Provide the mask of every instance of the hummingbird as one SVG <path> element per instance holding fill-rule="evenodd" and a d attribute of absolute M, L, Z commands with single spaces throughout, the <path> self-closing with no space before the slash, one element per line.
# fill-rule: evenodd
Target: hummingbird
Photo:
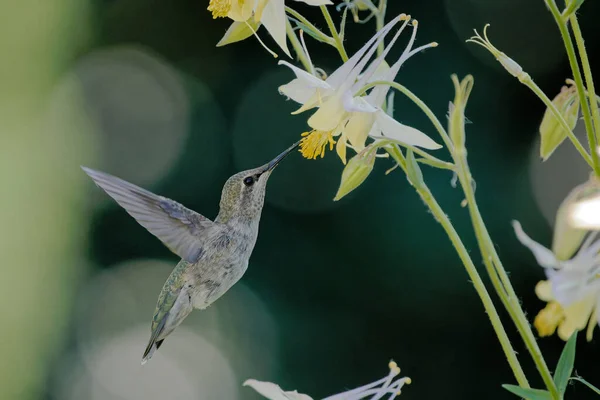
<path fill-rule="evenodd" d="M 181 259 L 166 281 L 159 295 L 151 324 L 151 335 L 140 364 L 145 364 L 162 344 L 167 336 L 173 332 L 194 309 L 205 309 L 229 290 L 245 273 L 258 236 L 259 222 L 264 202 L 267 182 L 274 169 L 301 142 L 297 142 L 268 163 L 257 168 L 240 172 L 230 177 L 223 187 L 218 214 L 214 221 L 170 199 L 153 193 L 109 174 L 81 166 L 87 175 L 141 225 L 160 240 Z"/>

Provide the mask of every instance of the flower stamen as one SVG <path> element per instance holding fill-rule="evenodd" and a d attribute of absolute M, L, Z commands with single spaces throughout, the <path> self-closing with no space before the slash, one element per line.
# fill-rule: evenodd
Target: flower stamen
<path fill-rule="evenodd" d="M 322 131 L 314 130 L 309 132 L 305 132 L 301 134 L 302 137 L 300 145 L 300 151 L 303 157 L 310 159 L 315 159 L 319 156 L 324 157 L 327 145 L 329 144 L 329 151 L 333 150 L 333 147 L 336 142 L 333 138 L 332 131 Z"/>
<path fill-rule="evenodd" d="M 228 14 L 231 8 L 231 0 L 210 0 L 207 10 L 211 12 L 214 19 L 227 17 Z"/>

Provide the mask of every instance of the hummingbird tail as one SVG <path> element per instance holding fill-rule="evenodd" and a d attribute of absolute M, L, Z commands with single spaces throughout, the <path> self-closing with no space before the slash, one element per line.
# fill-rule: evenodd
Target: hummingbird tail
<path fill-rule="evenodd" d="M 144 353 L 141 363 L 143 366 L 152 357 L 154 353 L 162 344 L 164 340 L 165 339 L 158 341 L 149 343 Z"/>
<path fill-rule="evenodd" d="M 164 328 L 166 321 L 168 315 L 165 315 L 160 322 L 153 331 L 151 337 L 143 355 L 141 363 L 143 366 L 151 358 L 156 350 L 162 345 L 165 338 L 159 339 L 160 334 L 163 333 Z"/>

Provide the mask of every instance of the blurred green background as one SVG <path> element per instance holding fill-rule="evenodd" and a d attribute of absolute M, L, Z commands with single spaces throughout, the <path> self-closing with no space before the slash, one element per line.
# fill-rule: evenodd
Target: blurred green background
<path fill-rule="evenodd" d="M 333 153 L 313 162 L 292 154 L 277 170 L 270 182 L 257 245 L 243 280 L 207 311 L 193 313 L 144 368 L 139 364 L 159 290 L 178 259 L 97 188 L 79 168 L 80 164 L 105 171 L 175 200 L 211 218 L 216 216 L 221 187 L 230 174 L 265 163 L 306 131 L 306 115 L 290 116 L 296 105 L 277 94 L 277 86 L 291 80 L 292 73 L 272 59 L 253 38 L 221 49 L 215 47 L 230 21 L 212 20 L 205 0 L 25 0 L 0 3 L 0 48 L 3 58 L 0 74 L 0 259 L 2 263 L 0 310 L 0 400 L 45 400 L 258 399 L 253 390 L 240 386 L 246 378 L 265 380 L 321 398 L 386 376 L 388 360 L 394 359 L 414 383 L 403 390 L 402 399 L 512 399 L 499 385 L 514 381 L 484 311 L 449 241 L 399 171 L 384 176 L 391 163 L 384 159 L 364 185 L 340 202 L 332 202 L 343 167 Z M 397 77 L 443 119 L 453 95 L 450 74 L 474 74 L 476 84 L 468 106 L 468 146 L 480 207 L 530 318 L 545 305 L 534 296 L 533 287 L 544 276 L 528 251 L 517 243 L 511 228 L 510 219 L 519 219 L 527 232 L 542 243 L 550 244 L 555 209 L 569 190 L 587 178 L 587 172 L 568 143 L 542 166 L 536 130 L 545 109 L 537 99 L 496 64 L 491 55 L 464 40 L 489 21 L 491 41 L 522 65 L 552 98 L 570 72 L 555 25 L 541 0 L 405 0 L 389 2 L 388 15 L 407 13 L 420 21 L 417 44 L 436 41 L 441 45 L 409 60 Z M 480 261 L 460 192 L 450 186 L 451 173 L 426 169 L 426 179 L 462 235 L 476 263 Z M 600 75 L 600 37 L 595 26 L 600 4 L 588 0 L 579 13 L 594 71 Z M 594 384 L 600 384 L 597 368 L 600 349 L 598 340 L 579 343 L 576 371 Z M 396 95 L 396 118 L 435 136 L 435 132 L 415 106 Z M 335 51 L 308 39 L 313 61 L 330 73 L 340 62 Z M 373 25 L 348 25 L 347 48 L 352 53 L 373 33 Z M 501 313 L 534 387 L 542 384 L 505 313 Z M 554 336 L 539 341 L 550 365 L 554 367 L 564 343 Z M 318 10 L 288 1 L 321 28 L 327 28 Z M 572 399 L 592 398 L 586 387 L 569 388 Z M 388 59 L 397 59 L 403 47 L 399 44 Z M 263 28 L 261 38 L 275 47 Z"/>

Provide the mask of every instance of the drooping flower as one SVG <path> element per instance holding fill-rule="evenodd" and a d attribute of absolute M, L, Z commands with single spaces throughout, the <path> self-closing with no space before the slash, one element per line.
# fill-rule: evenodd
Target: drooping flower
<path fill-rule="evenodd" d="M 369 399 L 374 400 L 383 398 L 386 395 L 390 395 L 387 399 L 392 400 L 398 396 L 403 386 L 411 383 L 410 378 L 406 377 L 395 379 L 400 373 L 400 369 L 394 361 L 389 362 L 390 372 L 386 377 L 367 385 L 348 391 L 327 397 L 322 400 L 350 400 Z M 310 396 L 293 391 L 284 391 L 277 385 L 273 383 L 260 381 L 250 379 L 244 382 L 244 386 L 249 386 L 266 398 L 272 400 L 313 400 Z"/>
<path fill-rule="evenodd" d="M 581 246 L 578 252 L 569 260 L 561 260 L 549 249 L 531 239 L 522 229 L 521 225 L 517 221 L 513 221 L 513 227 L 519 241 L 531 250 L 539 265 L 543 267 L 548 279 L 538 283 L 536 287 L 536 296 L 549 304 L 535 317 L 534 324 L 540 336 L 551 336 L 556 330 L 560 338 L 566 341 L 576 330 L 582 330 L 587 326 L 587 338 L 589 342 L 592 338 L 593 329 L 600 322 L 597 310 L 600 306 L 600 240 L 597 240 L 597 232 L 590 233 Z"/>
<path fill-rule="evenodd" d="M 221 46 L 243 40 L 255 34 L 260 25 L 264 25 L 266 29 L 286 55 L 291 57 L 286 40 L 286 23 L 287 17 L 285 13 L 285 5 L 284 0 L 211 0 L 207 9 L 212 12 L 213 18 L 221 18 L 228 17 L 234 21 L 223 37 L 216 46 Z M 294 0 L 315 6 L 328 5 L 332 4 L 331 0 Z"/>
<path fill-rule="evenodd" d="M 441 147 L 425 134 L 411 127 L 401 124 L 383 111 L 382 106 L 390 87 L 386 85 L 375 86 L 368 94 L 360 94 L 361 89 L 375 80 L 393 81 L 403 63 L 413 55 L 436 44 L 432 43 L 413 49 L 418 24 L 407 15 L 403 14 L 390 22 L 372 37 L 357 53 L 330 75 L 327 79 L 323 80 L 312 71 L 305 71 L 285 61 L 278 62 L 294 71 L 296 78 L 279 88 L 280 92 L 301 105 L 294 114 L 317 108 L 307 121 L 311 129 L 300 147 L 305 154 L 312 154 L 315 149 L 310 144 L 323 142 L 325 137 L 340 137 L 336 147 L 338 155 L 345 162 L 347 144 L 357 151 L 363 150 L 368 137 L 391 139 L 400 143 L 430 149 L 437 149 Z M 390 67 L 386 67 L 384 59 L 402 32 L 410 24 L 414 29 L 408 44 L 399 59 Z M 391 41 L 387 45 L 382 54 L 369 64 L 379 44 L 400 20 L 404 22 Z"/>

